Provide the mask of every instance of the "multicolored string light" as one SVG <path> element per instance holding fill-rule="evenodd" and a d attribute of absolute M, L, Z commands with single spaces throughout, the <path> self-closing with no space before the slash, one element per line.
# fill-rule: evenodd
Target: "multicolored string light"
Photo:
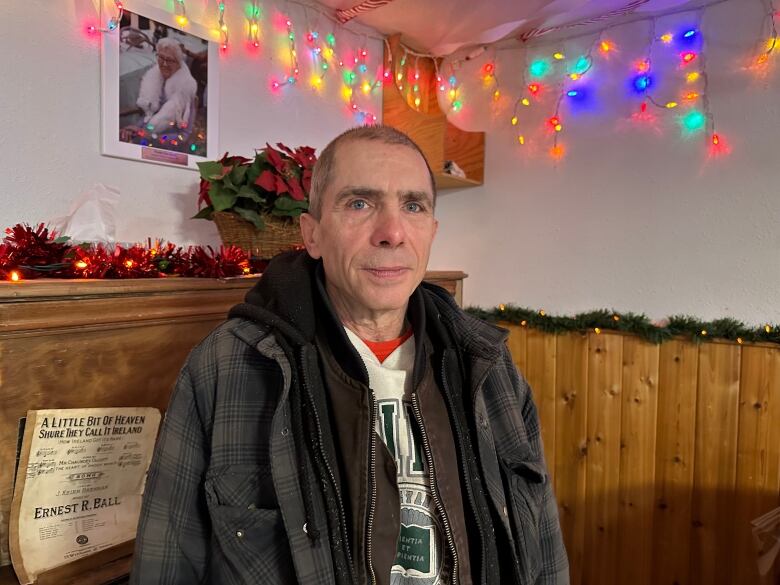
<path fill-rule="evenodd" d="M 188 20 L 186 9 L 185 2 L 184 0 L 176 0 L 175 6 L 176 14 L 176 20 L 177 24 L 182 27 L 186 27 L 189 21 Z"/>
<path fill-rule="evenodd" d="M 261 11 L 257 0 L 252 0 L 247 20 L 248 20 L 248 42 L 251 47 L 256 48 L 260 47 L 260 31 L 259 20 L 261 15 Z"/>
<path fill-rule="evenodd" d="M 218 0 L 219 23 L 218 21 L 220 36 L 220 44 L 223 51 L 227 50 L 229 41 L 228 28 L 225 22 L 224 16 L 225 10 L 225 4 L 224 0 Z"/>
<path fill-rule="evenodd" d="M 120 0 L 114 0 L 114 3 L 117 13 L 109 18 L 105 28 L 99 28 L 91 25 L 87 28 L 87 32 L 91 34 L 96 32 L 109 33 L 116 31 L 118 29 L 124 13 L 124 6 Z"/>
<path fill-rule="evenodd" d="M 295 41 L 295 33 L 293 27 L 292 19 L 287 18 L 285 22 L 286 26 L 289 52 L 290 58 L 290 69 L 288 74 L 282 82 L 276 80 L 272 81 L 272 89 L 276 90 L 283 86 L 293 85 L 297 82 L 300 71 L 299 66 Z"/>

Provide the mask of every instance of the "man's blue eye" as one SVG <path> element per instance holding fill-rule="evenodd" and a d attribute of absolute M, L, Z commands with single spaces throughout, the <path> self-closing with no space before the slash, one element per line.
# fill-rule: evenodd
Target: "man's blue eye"
<path fill-rule="evenodd" d="M 363 209 L 366 207 L 367 203 L 363 200 L 355 200 L 350 203 L 350 207 L 354 209 Z"/>
<path fill-rule="evenodd" d="M 416 212 L 422 211 L 422 206 L 418 203 L 414 202 L 410 202 L 406 204 L 406 206 L 409 211 Z"/>

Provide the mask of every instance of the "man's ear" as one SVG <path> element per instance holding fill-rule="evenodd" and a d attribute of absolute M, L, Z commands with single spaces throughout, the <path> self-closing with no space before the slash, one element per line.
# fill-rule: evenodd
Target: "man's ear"
<path fill-rule="evenodd" d="M 319 221 L 313 217 L 310 213 L 302 213 L 300 216 L 300 227 L 304 245 L 306 248 L 310 256 L 315 260 L 321 258 L 321 252 L 318 243 Z"/>

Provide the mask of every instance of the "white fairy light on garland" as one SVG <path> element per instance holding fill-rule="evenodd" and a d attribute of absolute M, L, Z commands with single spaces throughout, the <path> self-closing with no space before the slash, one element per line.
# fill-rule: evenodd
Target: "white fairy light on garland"
<path fill-rule="evenodd" d="M 176 0 L 175 6 L 176 16 L 176 22 L 182 27 L 186 27 L 189 21 L 187 16 L 185 2 L 184 0 Z"/>
<path fill-rule="evenodd" d="M 99 28 L 91 25 L 87 28 L 87 32 L 92 34 L 97 32 L 106 33 L 110 33 L 117 30 L 124 14 L 124 6 L 120 0 L 114 0 L 114 3 L 117 13 L 111 16 L 107 22 L 105 28 Z"/>

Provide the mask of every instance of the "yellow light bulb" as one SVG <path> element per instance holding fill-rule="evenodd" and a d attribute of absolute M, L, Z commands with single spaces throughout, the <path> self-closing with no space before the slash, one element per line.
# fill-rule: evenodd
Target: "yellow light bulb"
<path fill-rule="evenodd" d="M 328 59 L 332 58 L 334 54 L 334 50 L 331 48 L 329 47 L 325 49 L 324 53 L 326 58 Z"/>
<path fill-rule="evenodd" d="M 452 89 L 449 92 L 449 96 L 452 100 L 453 99 L 456 97 L 456 90 Z"/>
<path fill-rule="evenodd" d="M 14 282 L 18 282 L 21 278 L 19 272 L 15 271 L 11 271 L 10 276 L 10 280 Z"/>
<path fill-rule="evenodd" d="M 126 262 L 125 260 L 125 266 L 128 268 L 132 268 L 134 264 L 135 263 L 131 260 L 127 260 Z"/>
<path fill-rule="evenodd" d="M 496 90 L 493 95 L 493 99 L 496 100 L 498 100 L 500 97 L 500 91 L 498 90 Z"/>
<path fill-rule="evenodd" d="M 593 329 L 596 334 L 600 334 L 601 333 L 601 329 L 597 327 Z"/>
<path fill-rule="evenodd" d="M 518 136 L 518 142 L 522 145 L 526 144 L 525 143 L 525 138 L 523 135 L 519 135 L 521 136 Z"/>
<path fill-rule="evenodd" d="M 707 330 L 702 330 L 701 333 L 702 336 L 707 336 L 708 333 Z"/>
<path fill-rule="evenodd" d="M 700 76 L 699 72 L 690 72 L 686 77 L 686 79 L 688 83 L 692 83 L 698 80 Z"/>
<path fill-rule="evenodd" d="M 664 106 L 668 109 L 672 109 L 677 107 L 678 105 L 678 103 L 673 101 L 671 102 L 669 102 Z"/>
<path fill-rule="evenodd" d="M 743 344 L 743 339 L 740 337 L 738 337 L 737 340 L 736 340 L 738 344 Z"/>
<path fill-rule="evenodd" d="M 420 106 L 421 101 L 420 97 L 416 97 L 414 101 L 415 106 L 418 107 Z"/>
<path fill-rule="evenodd" d="M 183 27 L 187 25 L 188 21 L 187 17 L 183 15 L 179 15 L 176 20 L 179 25 Z"/>
<path fill-rule="evenodd" d="M 498 308 L 499 308 L 499 310 L 503 312 L 504 311 L 506 310 L 506 306 L 504 304 L 500 304 Z"/>
<path fill-rule="evenodd" d="M 530 102 L 527 98 L 523 98 L 521 102 L 524 106 L 530 106 Z"/>
<path fill-rule="evenodd" d="M 221 31 L 223 32 L 227 32 L 228 29 L 226 24 L 222 24 L 221 27 Z"/>
<path fill-rule="evenodd" d="M 773 37 L 769 39 L 768 38 L 766 45 L 766 51 L 772 51 L 776 49 L 780 48 L 780 39 L 778 38 Z"/>
<path fill-rule="evenodd" d="M 562 125 L 560 124 L 556 124 L 554 128 L 556 132 L 561 132 L 562 130 Z"/>
<path fill-rule="evenodd" d="M 82 261 L 78 261 L 75 263 L 75 267 L 79 269 L 83 269 L 87 267 L 87 263 L 85 261 L 81 260 Z"/>
<path fill-rule="evenodd" d="M 342 89 L 342 96 L 346 101 L 350 101 L 352 96 L 352 88 L 348 86 L 343 86 Z"/>
<path fill-rule="evenodd" d="M 367 81 L 364 81 L 361 87 L 364 94 L 369 94 L 372 88 L 371 84 Z"/>
<path fill-rule="evenodd" d="M 396 76 L 397 81 L 401 81 L 403 77 L 402 73 L 398 73 Z"/>
<path fill-rule="evenodd" d="M 553 56 L 555 60 L 562 60 L 566 57 L 565 56 L 564 54 L 560 52 L 556 52 Z"/>
<path fill-rule="evenodd" d="M 545 316 L 546 314 L 545 310 L 543 309 L 542 308 L 539 312 L 540 317 L 541 316 Z"/>
<path fill-rule="evenodd" d="M 669 33 L 666 33 L 660 37 L 661 41 L 665 43 L 666 44 L 670 44 L 673 39 L 673 34 Z"/>
<path fill-rule="evenodd" d="M 766 333 L 770 333 L 772 330 L 772 328 L 768 323 L 764 328 L 766 332 Z"/>
<path fill-rule="evenodd" d="M 310 82 L 312 87 L 316 89 L 320 88 L 322 84 L 322 79 L 321 77 L 317 75 L 313 75 L 311 78 Z"/>
<path fill-rule="evenodd" d="M 517 116 L 513 116 L 511 120 L 512 125 L 514 126 L 518 124 L 518 120 Z"/>
<path fill-rule="evenodd" d="M 575 81 L 579 80 L 581 76 L 580 75 L 576 73 L 572 73 L 571 75 L 570 73 L 570 78 Z"/>
<path fill-rule="evenodd" d="M 257 33 L 258 31 L 258 26 L 256 23 L 252 23 L 250 29 L 252 33 Z"/>

